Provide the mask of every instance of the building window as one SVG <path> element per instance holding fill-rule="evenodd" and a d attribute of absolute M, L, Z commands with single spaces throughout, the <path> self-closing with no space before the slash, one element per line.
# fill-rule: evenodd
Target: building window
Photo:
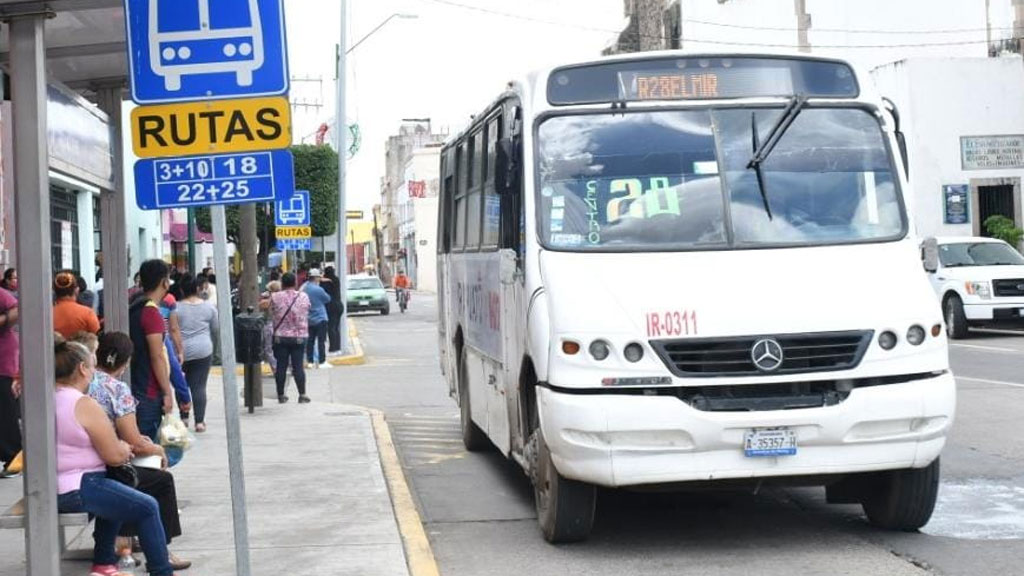
<path fill-rule="evenodd" d="M 77 202 L 75 192 L 56 186 L 50 186 L 51 202 L 51 267 L 54 273 L 69 264 L 71 269 L 78 271 L 81 265 L 79 251 Z M 70 249 L 70 259 L 66 262 L 64 256 L 68 254 Z M 67 237 L 70 230 L 70 238 Z"/>

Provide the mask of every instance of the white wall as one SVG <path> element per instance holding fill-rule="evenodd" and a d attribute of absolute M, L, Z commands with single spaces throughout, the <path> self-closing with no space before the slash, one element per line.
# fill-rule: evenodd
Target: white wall
<path fill-rule="evenodd" d="M 808 38 L 813 54 L 844 58 L 869 68 L 908 57 L 982 57 L 987 56 L 985 0 L 858 0 L 854 1 L 806 0 L 806 10 L 811 18 Z M 731 0 L 721 3 L 710 0 L 682 0 L 683 48 L 689 50 L 718 51 L 734 49 L 742 51 L 766 51 L 795 49 L 797 42 L 797 21 L 794 0 Z M 993 39 L 1010 37 L 1012 31 L 1011 0 L 989 0 Z M 729 43 L 758 44 L 763 46 L 742 46 Z M 960 32 L 935 32 L 941 30 L 960 30 Z M 706 22 L 732 25 L 715 26 Z"/>
<path fill-rule="evenodd" d="M 132 132 L 130 123 L 131 111 L 136 105 L 127 101 L 123 105 L 123 123 L 122 127 L 124 158 L 123 172 L 126 208 L 126 233 L 130 250 L 129 269 L 130 276 L 134 276 L 143 261 L 154 258 L 163 258 L 163 239 L 160 211 L 144 211 L 138 208 L 135 197 L 134 163 L 138 159 L 134 156 L 131 138 Z"/>
<path fill-rule="evenodd" d="M 976 59 L 913 59 L 884 66 L 874 71 L 873 76 L 881 94 L 889 96 L 899 107 L 908 141 L 910 164 L 910 177 L 917 228 L 921 235 L 969 235 L 973 233 L 972 224 L 944 225 L 943 184 L 969 184 L 972 179 L 1014 177 L 1024 179 L 1024 169 L 961 170 L 960 136 L 1012 135 L 1024 134 L 1024 69 L 1020 58 L 981 58 Z M 978 218 L 977 207 L 971 202 L 970 213 L 972 220 Z"/>
<path fill-rule="evenodd" d="M 423 291 L 437 293 L 437 234 L 439 201 L 436 196 L 432 198 L 416 199 L 413 204 L 415 213 L 417 270 L 417 289 Z"/>

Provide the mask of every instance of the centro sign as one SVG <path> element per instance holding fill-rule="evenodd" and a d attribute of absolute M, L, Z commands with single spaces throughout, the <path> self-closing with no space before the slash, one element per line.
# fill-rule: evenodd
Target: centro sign
<path fill-rule="evenodd" d="M 286 97 L 227 100 L 140 107 L 133 109 L 131 116 L 134 152 L 138 158 L 151 158 L 280 149 L 288 147 L 291 142 L 290 108 Z"/>

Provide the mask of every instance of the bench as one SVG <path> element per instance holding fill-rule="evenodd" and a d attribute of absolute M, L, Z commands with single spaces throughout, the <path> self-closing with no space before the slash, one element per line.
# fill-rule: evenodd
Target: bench
<path fill-rule="evenodd" d="M 92 550 L 68 551 L 65 531 L 66 527 L 82 527 L 90 525 L 90 519 L 88 513 L 63 513 L 58 515 L 58 541 L 63 558 L 68 559 L 84 557 L 81 553 L 86 553 L 89 559 L 92 555 Z M 22 497 L 0 515 L 0 529 L 24 529 L 26 520 L 26 514 L 24 506 L 24 501 Z"/>

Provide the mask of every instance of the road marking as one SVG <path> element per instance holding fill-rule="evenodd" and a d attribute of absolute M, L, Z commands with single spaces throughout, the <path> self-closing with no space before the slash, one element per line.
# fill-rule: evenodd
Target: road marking
<path fill-rule="evenodd" d="M 1005 353 L 1024 354 L 1024 351 L 1016 349 L 990 346 L 953 343 L 949 346 L 997 352 Z"/>
<path fill-rule="evenodd" d="M 978 383 L 999 385 L 1024 389 L 1024 383 L 1020 383 L 1003 381 L 960 376 L 955 376 L 956 379 L 965 381 Z"/>
<path fill-rule="evenodd" d="M 380 455 L 381 466 L 390 491 L 393 507 L 405 550 L 410 576 L 440 576 L 440 572 L 428 538 L 424 530 L 422 520 L 415 504 L 387 423 L 382 412 L 374 410 L 370 412 Z"/>

